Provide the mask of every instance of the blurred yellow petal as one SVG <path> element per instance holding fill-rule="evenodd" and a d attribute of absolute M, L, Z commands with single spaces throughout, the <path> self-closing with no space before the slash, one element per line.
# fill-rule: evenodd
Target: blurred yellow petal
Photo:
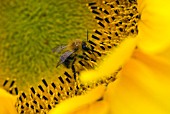
<path fill-rule="evenodd" d="M 110 99 L 110 105 L 112 110 L 112 114 L 153 114 L 151 113 L 158 114 L 169 114 L 170 112 L 170 88 L 170 83 L 169 85 L 170 79 L 170 75 L 169 68 L 170 70 L 170 66 L 169 62 L 168 64 L 162 61 L 162 59 L 158 60 L 158 58 L 152 58 L 152 56 L 145 55 L 138 52 L 133 56 L 136 58 L 133 58 L 125 65 L 123 69 L 122 74 L 115 83 L 115 82 L 109 85 L 107 93 L 105 97 L 109 99 Z"/>
<path fill-rule="evenodd" d="M 70 114 L 74 112 L 74 111 L 78 111 L 78 110 L 82 111 L 80 110 L 85 108 L 82 107 L 88 107 L 88 104 L 94 103 L 96 106 L 93 107 L 98 107 L 99 105 L 100 104 L 95 104 L 94 102 L 101 98 L 104 94 L 106 88 L 104 87 L 106 86 L 100 86 L 98 87 L 84 95 L 78 96 L 71 99 L 68 99 L 62 102 L 58 105 L 57 104 L 56 108 L 52 109 L 49 114 Z M 100 103 L 104 106 L 105 106 L 105 103 L 102 104 L 103 103 Z M 102 110 L 105 112 L 106 109 Z"/>
<path fill-rule="evenodd" d="M 168 60 L 170 60 L 170 45 L 167 49 L 157 54 L 157 56 L 159 56 Z"/>
<path fill-rule="evenodd" d="M 80 108 L 79 110 L 76 110 L 73 112 L 69 114 L 108 114 L 109 110 L 108 102 L 107 102 L 104 100 L 100 101 L 97 101 L 92 103 Z"/>
<path fill-rule="evenodd" d="M 103 77 L 109 76 L 115 72 L 129 59 L 132 54 L 134 49 L 135 49 L 137 41 L 137 38 L 128 38 L 123 42 L 121 42 L 123 43 L 119 45 L 119 47 L 113 49 L 110 54 L 107 55 L 99 65 L 100 66 L 94 69 L 96 70 L 92 70 L 86 71 L 81 73 L 80 78 L 81 81 L 85 83 L 90 82 L 92 81 L 101 79 Z"/>
<path fill-rule="evenodd" d="M 0 114 L 17 114 L 16 108 L 15 107 L 15 103 L 17 99 L 17 97 L 10 94 L 3 89 L 0 88 Z"/>
<path fill-rule="evenodd" d="M 170 34 L 169 30 L 170 24 L 170 16 L 169 14 L 170 10 L 170 6 L 169 8 L 170 1 L 168 0 L 138 0 L 138 8 L 139 12 L 141 15 L 141 20 L 140 20 L 138 25 L 139 29 L 139 33 L 138 35 L 140 39 L 138 43 L 138 47 L 145 52 L 150 53 L 156 53 L 160 52 L 165 49 L 170 45 Z"/>
<path fill-rule="evenodd" d="M 137 51 L 134 51 L 133 56 L 133 58 L 138 59 L 138 61 L 140 61 L 144 63 L 152 70 L 155 72 L 155 71 L 159 71 L 165 73 L 167 73 L 168 76 L 170 73 L 169 71 L 170 67 L 170 59 L 168 55 L 164 55 L 163 52 L 161 56 L 161 54 L 153 55 L 146 54 L 139 50 L 135 50 Z M 170 54 L 170 48 L 168 52 L 168 50 L 165 52 Z"/>

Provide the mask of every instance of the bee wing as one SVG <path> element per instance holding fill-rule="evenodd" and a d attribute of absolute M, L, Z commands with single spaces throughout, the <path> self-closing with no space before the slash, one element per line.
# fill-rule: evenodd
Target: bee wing
<path fill-rule="evenodd" d="M 56 67 L 57 67 L 64 62 L 65 62 L 65 61 L 69 56 L 75 52 L 76 51 L 67 51 L 61 55 L 60 58 L 60 59 Z"/>
<path fill-rule="evenodd" d="M 61 46 L 53 48 L 52 50 L 53 54 L 55 52 L 59 53 L 60 52 L 68 46 L 64 45 L 61 45 Z"/>

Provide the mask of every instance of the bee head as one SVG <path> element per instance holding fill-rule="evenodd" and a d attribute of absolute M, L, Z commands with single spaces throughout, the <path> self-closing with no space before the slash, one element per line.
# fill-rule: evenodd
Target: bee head
<path fill-rule="evenodd" d="M 85 41 L 82 41 L 82 49 L 87 51 L 88 50 L 90 49 L 88 48 L 87 45 Z"/>

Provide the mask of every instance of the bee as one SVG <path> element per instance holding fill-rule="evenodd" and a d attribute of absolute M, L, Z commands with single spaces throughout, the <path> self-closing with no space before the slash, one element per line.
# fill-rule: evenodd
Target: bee
<path fill-rule="evenodd" d="M 71 42 L 67 45 L 60 46 L 56 48 L 55 48 L 51 51 L 59 53 L 64 50 L 64 51 L 61 55 L 56 67 L 57 67 L 62 64 L 66 67 L 69 68 L 70 68 L 70 65 L 73 64 L 77 56 L 78 57 L 83 58 L 83 55 L 79 54 L 83 51 L 87 51 L 91 50 L 87 45 L 87 41 L 82 41 L 84 40 L 79 39 L 75 39 L 75 40 Z M 88 41 L 88 30 L 87 32 L 87 39 Z"/>

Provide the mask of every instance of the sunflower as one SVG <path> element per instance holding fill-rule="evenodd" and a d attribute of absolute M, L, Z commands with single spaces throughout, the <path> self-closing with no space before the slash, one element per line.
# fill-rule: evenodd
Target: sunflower
<path fill-rule="evenodd" d="M 140 14 L 140 19 L 138 22 L 138 35 L 133 38 L 128 38 L 121 43 L 116 49 L 112 50 L 110 54 L 106 56 L 100 64 L 93 70 L 82 72 L 80 78 L 83 83 L 89 83 L 99 79 L 115 72 L 118 68 L 122 67 L 121 71 L 117 75 L 117 80 L 111 83 L 107 87 L 103 86 L 100 86 L 88 92 L 87 94 L 75 97 L 62 102 L 53 109 L 50 114 L 91 114 L 97 113 L 98 114 L 139 114 L 147 113 L 162 114 L 169 114 L 170 110 L 170 89 L 169 80 L 170 58 L 169 60 L 170 50 L 169 46 L 170 42 L 170 32 L 169 34 L 170 17 L 167 13 L 170 11 L 170 7 L 168 5 L 170 2 L 167 0 L 162 1 L 160 0 L 137 0 L 138 5 L 137 6 L 138 11 Z"/>

